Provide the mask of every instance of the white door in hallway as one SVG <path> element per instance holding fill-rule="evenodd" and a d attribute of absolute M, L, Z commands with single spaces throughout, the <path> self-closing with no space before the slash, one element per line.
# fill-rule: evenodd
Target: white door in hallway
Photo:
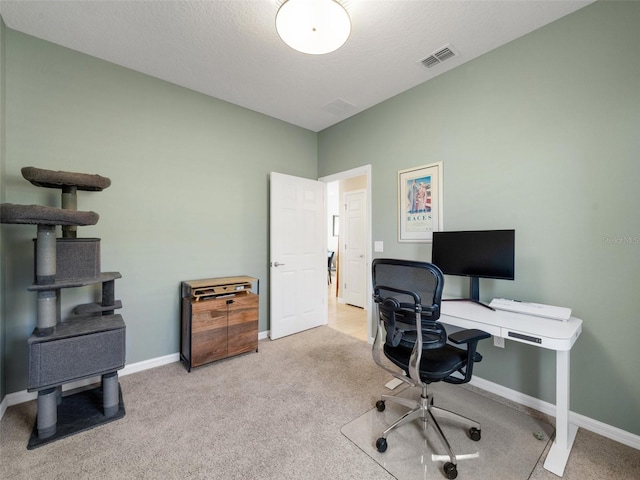
<path fill-rule="evenodd" d="M 270 339 L 276 339 L 327 323 L 327 268 L 325 198 L 326 184 L 317 181 L 273 172 L 270 175 Z"/>
<path fill-rule="evenodd" d="M 365 191 L 359 190 L 344 193 L 344 213 L 341 217 L 341 226 L 344 236 L 342 243 L 344 255 L 344 264 L 342 271 L 345 277 L 341 281 L 343 289 L 343 299 L 345 303 L 360 307 L 365 309 L 366 281 L 366 237 L 365 233 L 366 205 Z"/>

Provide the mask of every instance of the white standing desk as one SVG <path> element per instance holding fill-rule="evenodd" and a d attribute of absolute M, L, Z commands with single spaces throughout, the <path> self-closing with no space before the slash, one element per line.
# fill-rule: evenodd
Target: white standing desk
<path fill-rule="evenodd" d="M 556 434 L 554 442 L 545 460 L 544 468 L 559 476 L 562 476 L 577 432 L 577 426 L 569 423 L 570 384 L 570 351 L 582 330 L 582 320 L 572 317 L 566 322 L 529 315 L 498 310 L 494 311 L 471 302 L 461 301 L 442 301 L 440 322 L 463 328 L 479 329 L 487 332 L 494 336 L 556 351 Z"/>

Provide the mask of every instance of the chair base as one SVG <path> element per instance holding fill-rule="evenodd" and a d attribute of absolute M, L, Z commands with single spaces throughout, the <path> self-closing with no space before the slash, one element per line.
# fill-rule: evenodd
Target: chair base
<path fill-rule="evenodd" d="M 422 392 L 420 398 L 416 400 L 390 395 L 383 395 L 376 404 L 376 408 L 380 411 L 385 410 L 385 401 L 390 401 L 404 406 L 410 409 L 382 432 L 381 436 L 376 442 L 376 447 L 381 453 L 387 450 L 387 438 L 390 432 L 403 425 L 419 419 L 425 429 L 430 421 L 435 427 L 437 434 L 448 453 L 449 461 L 444 466 L 444 472 L 449 479 L 457 478 L 457 459 L 435 416 L 464 423 L 470 426 L 468 433 L 472 440 L 477 441 L 481 440 L 481 427 L 479 423 L 469 418 L 454 412 L 435 406 L 433 395 L 427 392 L 427 384 L 422 384 Z"/>

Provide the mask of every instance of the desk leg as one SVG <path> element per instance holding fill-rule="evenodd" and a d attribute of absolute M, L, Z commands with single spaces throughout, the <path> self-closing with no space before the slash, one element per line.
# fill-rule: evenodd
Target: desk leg
<path fill-rule="evenodd" d="M 570 351 L 562 351 L 558 350 L 556 353 L 556 432 L 554 441 L 544 463 L 544 468 L 559 476 L 562 476 L 577 432 L 577 426 L 569 424 L 569 417 L 570 381 Z"/>

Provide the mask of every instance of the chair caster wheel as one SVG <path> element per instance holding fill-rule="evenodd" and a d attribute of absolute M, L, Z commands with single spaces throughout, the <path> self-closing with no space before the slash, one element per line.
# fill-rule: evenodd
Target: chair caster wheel
<path fill-rule="evenodd" d="M 386 451 L 388 446 L 387 443 L 386 439 L 381 437 L 382 438 L 378 438 L 376 442 L 376 447 L 379 452 L 382 453 Z"/>
<path fill-rule="evenodd" d="M 472 441 L 479 441 L 481 438 L 481 430 L 474 427 L 472 427 L 469 431 L 469 435 Z"/>
<path fill-rule="evenodd" d="M 446 473 L 447 478 L 451 480 L 457 478 L 458 473 L 457 470 L 457 466 L 452 463 L 448 462 L 446 463 L 445 463 L 443 468 L 445 475 Z"/>
<path fill-rule="evenodd" d="M 380 412 L 385 410 L 385 401 L 381 400 L 380 400 L 376 402 L 376 407 L 379 412 L 380 410 Z"/>

